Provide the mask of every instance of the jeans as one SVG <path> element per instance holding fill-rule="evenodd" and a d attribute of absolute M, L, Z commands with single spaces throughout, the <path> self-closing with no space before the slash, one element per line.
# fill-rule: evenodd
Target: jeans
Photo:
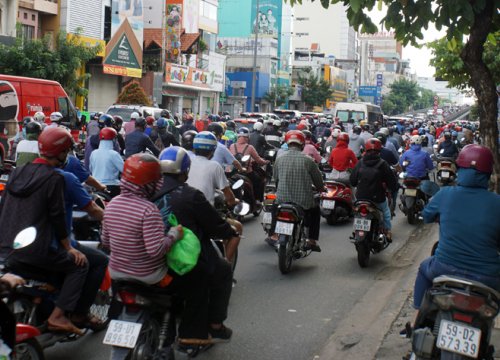
<path fill-rule="evenodd" d="M 390 209 L 388 205 L 388 201 L 386 199 L 385 201 L 380 203 L 376 203 L 376 205 L 383 213 L 384 229 L 388 231 L 392 229 L 391 220 L 391 213 Z"/>
<path fill-rule="evenodd" d="M 420 264 L 414 287 L 414 308 L 419 309 L 426 291 L 432 287 L 433 279 L 441 275 L 448 275 L 461 277 L 480 282 L 481 283 L 499 291 L 500 291 L 500 278 L 497 277 L 484 275 L 470 272 L 470 271 L 461 269 L 438 261 L 433 255 L 425 260 Z"/>

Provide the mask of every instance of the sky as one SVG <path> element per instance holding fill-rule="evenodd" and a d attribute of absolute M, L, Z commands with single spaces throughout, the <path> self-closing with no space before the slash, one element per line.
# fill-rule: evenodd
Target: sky
<path fill-rule="evenodd" d="M 403 59 L 409 59 L 410 61 L 411 72 L 416 74 L 420 77 L 434 77 L 434 67 L 429 66 L 429 62 L 432 55 L 430 49 L 426 48 L 427 47 L 417 48 L 409 45 L 405 47 L 404 46 L 402 55 Z M 425 43 L 430 42 L 445 36 L 445 30 L 437 31 L 430 23 L 429 29 L 423 31 L 424 39 L 418 43 Z M 372 10 L 369 14 L 375 24 L 381 27 L 379 23 L 385 15 L 386 8 L 385 5 L 381 12 L 376 9 Z"/>

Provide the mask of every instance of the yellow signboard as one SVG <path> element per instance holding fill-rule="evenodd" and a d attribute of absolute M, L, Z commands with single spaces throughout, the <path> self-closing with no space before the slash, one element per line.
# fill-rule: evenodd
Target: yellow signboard
<path fill-rule="evenodd" d="M 90 48 L 96 47 L 96 46 L 100 45 L 100 50 L 97 54 L 97 56 L 101 57 L 105 57 L 105 52 L 106 44 L 104 40 L 102 40 L 86 36 L 73 34 L 68 32 L 67 37 L 68 40 L 76 39 L 80 42 L 79 43 L 84 45 Z"/>

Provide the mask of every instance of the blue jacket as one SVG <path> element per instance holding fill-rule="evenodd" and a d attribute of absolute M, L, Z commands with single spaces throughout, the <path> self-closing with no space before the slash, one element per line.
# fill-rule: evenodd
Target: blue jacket
<path fill-rule="evenodd" d="M 150 137 L 146 135 L 143 131 L 135 130 L 126 136 L 125 141 L 125 157 L 127 158 L 134 154 L 143 152 L 149 149 L 157 158 L 161 151 L 155 146 Z"/>
<path fill-rule="evenodd" d="M 487 190 L 488 186 L 489 175 L 478 172 L 473 169 L 458 169 L 458 186 L 444 187 L 435 195 L 424 209 L 423 214 L 424 221 L 428 223 L 433 222 L 439 216 L 440 224 L 439 244 L 435 256 L 439 261 L 475 273 L 491 276 L 500 276 L 500 258 L 498 254 L 500 242 L 500 196 Z"/>
<path fill-rule="evenodd" d="M 429 154 L 425 151 L 422 151 L 420 145 L 413 144 L 408 151 L 404 152 L 400 159 L 400 164 L 402 165 L 403 161 L 407 160 L 411 163 L 406 167 L 408 177 L 422 178 L 426 177 L 428 170 L 433 170 L 434 166 Z"/>
<path fill-rule="evenodd" d="M 450 140 L 446 140 L 439 144 L 438 148 L 439 156 L 443 157 L 454 158 L 458 155 L 458 149 L 454 143 Z M 444 150 L 442 154 L 441 150 Z"/>
<path fill-rule="evenodd" d="M 100 182 L 105 185 L 119 185 L 120 181 L 119 177 L 123 170 L 124 162 L 120 154 L 113 149 L 113 140 L 100 140 L 99 148 L 93 151 L 90 157 L 90 169 L 94 177 Z"/>

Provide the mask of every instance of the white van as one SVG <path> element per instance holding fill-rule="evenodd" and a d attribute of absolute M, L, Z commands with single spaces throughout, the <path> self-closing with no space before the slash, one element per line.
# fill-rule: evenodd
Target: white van
<path fill-rule="evenodd" d="M 345 102 L 338 102 L 335 107 L 335 117 L 338 117 L 342 122 L 346 122 L 350 119 L 354 119 L 355 123 L 359 124 L 358 123 L 363 120 L 367 120 L 369 124 L 373 124 L 377 120 L 381 125 L 383 122 L 383 114 L 380 106 L 374 105 L 370 103 L 362 102 L 355 102 L 351 103 Z"/>
<path fill-rule="evenodd" d="M 165 109 L 144 106 L 140 105 L 128 105 L 116 104 L 111 106 L 107 109 L 106 114 L 113 116 L 118 115 L 122 117 L 125 123 L 126 122 L 130 121 L 130 117 L 133 112 L 138 112 L 142 117 L 153 116 L 156 120 L 161 116 L 161 112 Z M 169 117 L 171 118 L 171 114 Z"/>

